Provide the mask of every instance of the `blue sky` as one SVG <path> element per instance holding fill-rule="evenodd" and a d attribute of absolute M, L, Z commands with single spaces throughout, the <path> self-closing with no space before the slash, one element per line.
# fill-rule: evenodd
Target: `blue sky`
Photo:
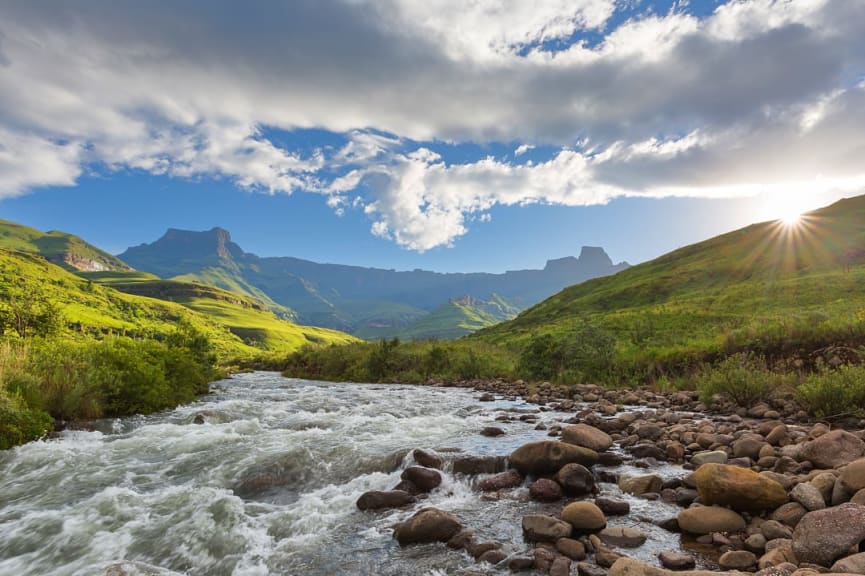
<path fill-rule="evenodd" d="M 578 253 L 582 245 L 603 245 L 615 261 L 639 262 L 730 229 L 865 192 L 865 10 L 865 3 L 842 0 L 741 0 L 733 1 L 545 0 L 534 3 L 492 0 L 270 2 L 244 7 L 221 1 L 153 2 L 94 0 L 85 4 L 0 2 L 0 216 L 39 228 L 71 231 L 112 252 L 159 237 L 166 228 L 206 229 L 222 225 L 246 251 L 384 268 L 499 271 L 542 266 L 545 260 Z"/>

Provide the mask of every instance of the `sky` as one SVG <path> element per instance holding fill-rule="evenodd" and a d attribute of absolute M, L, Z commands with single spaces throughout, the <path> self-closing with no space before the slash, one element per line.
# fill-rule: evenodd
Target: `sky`
<path fill-rule="evenodd" d="M 865 0 L 534 0 L 314 0 L 231 2 L 224 0 L 90 0 L 84 2 L 0 0 L 0 218 L 74 233 L 111 252 L 156 239 L 169 227 L 203 230 L 221 225 L 248 252 L 385 268 L 491 272 L 542 266 L 547 259 L 578 254 L 582 245 L 603 246 L 615 261 L 643 262 L 667 251 L 757 221 L 772 219 L 865 192 Z"/>

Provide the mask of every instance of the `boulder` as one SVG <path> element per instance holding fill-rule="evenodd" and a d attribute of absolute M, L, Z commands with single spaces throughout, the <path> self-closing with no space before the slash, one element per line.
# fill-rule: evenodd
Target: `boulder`
<path fill-rule="evenodd" d="M 846 554 L 851 547 L 865 539 L 865 506 L 850 503 L 846 503 L 835 507 L 809 512 L 801 519 L 793 533 L 793 550 L 799 561 L 827 566 Z M 820 437 L 830 436 L 831 432 Z"/>
<path fill-rule="evenodd" d="M 595 483 L 593 473 L 585 467 L 579 464 L 571 463 L 564 466 L 560 469 L 556 475 L 556 480 L 561 487 L 564 493 L 570 496 L 579 496 L 592 493 L 595 488 Z"/>
<path fill-rule="evenodd" d="M 612 446 L 613 442 L 612 438 L 605 432 L 587 424 L 578 424 L 566 427 L 561 432 L 562 441 L 571 444 L 588 448 L 596 452 L 603 452 L 607 450 Z"/>
<path fill-rule="evenodd" d="M 509 470 L 484 479 L 479 482 L 478 486 L 481 491 L 488 492 L 518 487 L 523 483 L 523 477 L 515 470 Z"/>
<path fill-rule="evenodd" d="M 860 438 L 849 432 L 842 430 L 835 430 L 821 435 L 814 440 L 806 443 L 802 446 L 799 454 L 800 458 L 811 462 L 815 468 L 829 469 L 839 467 L 865 456 L 865 443 Z"/>
<path fill-rule="evenodd" d="M 843 470 L 840 476 L 840 481 L 843 488 L 850 494 L 854 494 L 860 490 L 865 489 L 865 457 L 854 461 L 847 465 Z"/>
<path fill-rule="evenodd" d="M 441 473 L 433 469 L 417 466 L 412 466 L 405 469 L 401 475 L 401 480 L 411 483 L 420 493 L 428 493 L 440 485 L 442 481 Z"/>
<path fill-rule="evenodd" d="M 647 539 L 647 535 L 635 528 L 627 527 L 609 527 L 602 530 L 598 535 L 602 542 L 606 544 L 626 548 L 635 548 L 643 545 Z"/>
<path fill-rule="evenodd" d="M 401 546 L 419 543 L 446 542 L 461 530 L 462 526 L 460 520 L 452 514 L 435 508 L 424 508 L 405 521 L 397 525 L 394 530 L 394 536 Z"/>
<path fill-rule="evenodd" d="M 370 491 L 362 494 L 356 503 L 357 508 L 361 510 L 375 510 L 397 508 L 416 502 L 416 498 L 408 492 L 396 490 L 390 491 Z"/>
<path fill-rule="evenodd" d="M 581 501 L 571 503 L 563 509 L 561 515 L 562 519 L 573 527 L 575 531 L 584 532 L 594 532 L 603 529 L 606 525 L 606 519 L 603 513 L 594 503 L 590 502 Z"/>
<path fill-rule="evenodd" d="M 657 493 L 661 491 L 663 484 L 663 479 L 657 475 L 646 475 L 644 476 L 624 476 L 620 478 L 618 484 L 621 490 L 630 494 L 639 495 L 650 493 Z"/>
<path fill-rule="evenodd" d="M 418 465 L 429 468 L 441 469 L 443 463 L 442 458 L 431 452 L 418 448 L 412 451 L 413 458 Z"/>
<path fill-rule="evenodd" d="M 787 493 L 779 483 L 748 469 L 723 464 L 707 464 L 700 467 L 694 474 L 701 502 L 708 505 L 716 504 L 729 506 L 736 510 L 748 511 L 774 509 L 788 501 Z"/>
<path fill-rule="evenodd" d="M 833 573 L 839 573 L 860 574 L 865 575 L 865 553 L 859 553 L 840 559 L 831 566 L 830 571 Z"/>
<path fill-rule="evenodd" d="M 608 572 L 608 576 L 714 576 L 725 575 L 732 576 L 737 575 L 744 576 L 748 573 L 734 571 L 722 572 L 697 570 L 693 571 L 672 571 L 650 565 L 634 559 L 622 557 L 615 562 Z"/>
<path fill-rule="evenodd" d="M 554 542 L 561 538 L 566 538 L 570 536 L 572 532 L 572 527 L 569 523 L 551 516 L 539 514 L 527 515 L 522 517 L 522 527 L 525 538 L 530 541 L 547 541 Z"/>
<path fill-rule="evenodd" d="M 709 534 L 715 532 L 739 532 L 745 528 L 745 520 L 737 512 L 717 506 L 694 506 L 680 512 L 677 517 L 679 529 L 694 534 Z"/>
<path fill-rule="evenodd" d="M 531 499 L 541 502 L 554 502 L 562 499 L 562 490 L 558 483 L 552 480 L 544 478 L 540 478 L 531 484 L 529 491 Z"/>
<path fill-rule="evenodd" d="M 598 459 L 597 453 L 590 449 L 558 441 L 539 441 L 525 444 L 513 452 L 509 458 L 509 465 L 523 474 L 540 475 L 556 474 L 565 464 L 576 463 L 589 467 L 595 464 Z"/>

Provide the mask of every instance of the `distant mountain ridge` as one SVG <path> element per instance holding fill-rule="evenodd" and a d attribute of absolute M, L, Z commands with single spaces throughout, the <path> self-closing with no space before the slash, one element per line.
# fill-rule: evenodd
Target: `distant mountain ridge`
<path fill-rule="evenodd" d="M 495 295 L 517 312 L 569 286 L 591 278 L 613 274 L 628 267 L 627 263 L 614 264 L 602 247 L 583 247 L 579 257 L 567 257 L 548 261 L 543 269 L 510 271 L 501 274 L 481 273 L 441 273 L 422 270 L 401 271 L 336 264 L 323 264 L 291 257 L 261 257 L 244 251 L 232 241 L 229 231 L 219 227 L 203 232 L 170 229 L 155 242 L 130 248 L 118 257 L 136 269 L 152 273 L 161 277 L 200 281 L 238 292 L 291 310 L 299 322 L 361 334 L 373 327 L 399 329 L 407 327 L 453 299 L 465 296 L 486 302 Z"/>

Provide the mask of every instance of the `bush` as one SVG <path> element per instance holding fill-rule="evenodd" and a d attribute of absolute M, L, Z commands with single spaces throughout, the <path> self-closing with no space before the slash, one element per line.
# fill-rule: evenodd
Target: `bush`
<path fill-rule="evenodd" d="M 21 399 L 10 395 L 0 387 L 0 450 L 4 450 L 23 443 L 43 437 L 52 431 L 54 427 L 54 420 L 43 411 L 30 409 Z"/>
<path fill-rule="evenodd" d="M 703 368 L 696 376 L 696 385 L 704 402 L 710 401 L 713 396 L 720 395 L 740 406 L 749 407 L 760 401 L 767 400 L 783 381 L 783 377 L 769 370 L 763 358 L 752 354 L 739 353 L 728 357 L 717 364 Z"/>
<path fill-rule="evenodd" d="M 595 326 L 586 319 L 582 319 L 570 331 L 558 337 L 548 334 L 533 339 L 520 355 L 519 366 L 520 372 L 530 379 L 542 380 L 610 382 L 615 378 L 616 340 L 611 334 Z"/>
<path fill-rule="evenodd" d="M 819 418 L 828 418 L 851 415 L 862 415 L 865 410 L 865 366 L 848 366 L 842 365 L 835 369 L 821 367 L 818 372 L 809 375 L 796 391 L 797 400 L 809 413 Z"/>

